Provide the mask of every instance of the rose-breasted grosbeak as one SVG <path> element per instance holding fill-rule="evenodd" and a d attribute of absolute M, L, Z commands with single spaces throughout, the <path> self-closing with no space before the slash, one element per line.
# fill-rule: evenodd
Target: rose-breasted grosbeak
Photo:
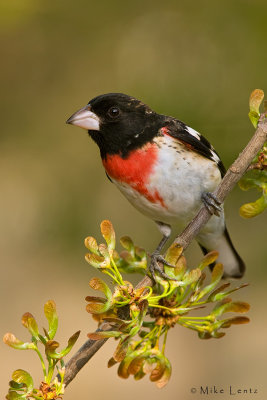
<path fill-rule="evenodd" d="M 190 222 L 200 208 L 203 201 L 211 212 L 217 214 L 212 216 L 196 238 L 204 253 L 214 249 L 219 251 L 218 261 L 223 263 L 225 276 L 240 278 L 243 274 L 245 269 L 244 263 L 234 248 L 226 228 L 223 210 L 211 193 L 215 190 L 225 173 L 225 169 L 218 155 L 208 141 L 196 131 L 175 118 L 156 113 L 143 103 L 135 98 L 124 94 L 116 93 L 109 93 L 94 98 L 83 108 L 75 113 L 66 122 L 88 130 L 89 134 L 99 147 L 102 162 L 108 177 L 138 210 L 156 222 L 163 236 L 161 241 L 151 259 L 151 270 L 153 277 L 155 269 L 159 269 L 157 261 L 163 261 L 159 253 L 169 237 L 172 227 L 181 230 Z"/>

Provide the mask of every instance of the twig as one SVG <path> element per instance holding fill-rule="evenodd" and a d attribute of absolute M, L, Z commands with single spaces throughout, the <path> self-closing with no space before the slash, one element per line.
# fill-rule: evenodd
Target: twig
<path fill-rule="evenodd" d="M 263 165 L 261 163 L 257 162 L 258 163 L 254 163 L 250 165 L 247 169 L 247 171 L 258 169 L 256 170 L 263 170 L 265 169 Z"/>
<path fill-rule="evenodd" d="M 109 339 L 107 338 L 99 340 L 92 340 L 90 339 L 85 342 L 81 347 L 68 362 L 66 366 L 64 381 L 66 387 L 74 378 L 77 374 L 82 368 L 94 355 L 105 343 Z M 110 330 L 111 326 L 107 323 L 105 323 L 96 330 L 96 332 L 102 331 L 106 331 Z M 60 381 L 60 377 L 58 374 L 58 378 Z"/>
<path fill-rule="evenodd" d="M 267 120 L 263 113 L 260 118 L 258 126 L 253 136 L 245 148 L 228 170 L 220 184 L 214 193 L 219 201 L 223 203 L 226 197 L 234 187 L 247 170 L 252 161 L 263 146 L 267 138 Z M 64 380 L 66 386 L 71 382 L 80 370 L 103 345 L 107 339 L 97 340 L 98 341 L 87 340 L 66 365 L 65 379 Z M 191 242 L 207 222 L 211 216 L 207 208 L 203 206 L 193 220 L 188 225 L 180 235 L 175 238 L 174 243 L 181 245 L 185 250 Z M 154 285 L 150 277 L 146 276 L 137 284 L 136 288 Z M 112 329 L 109 324 L 106 323 L 101 325 L 97 331 L 101 330 L 104 331 Z"/>

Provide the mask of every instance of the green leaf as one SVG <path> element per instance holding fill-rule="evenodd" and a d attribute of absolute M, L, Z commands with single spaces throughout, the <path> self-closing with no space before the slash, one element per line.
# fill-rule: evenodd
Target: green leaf
<path fill-rule="evenodd" d="M 245 218 L 251 218 L 258 215 L 264 211 L 267 207 L 267 172 L 264 170 L 254 170 L 249 173 L 249 178 L 243 178 L 239 183 L 240 188 L 243 190 L 247 190 L 252 188 L 256 188 L 262 192 L 262 196 L 254 202 L 249 203 L 245 204 L 241 207 L 239 211 L 241 216 Z M 264 153 L 260 152 L 260 156 L 265 157 Z"/>
<path fill-rule="evenodd" d="M 255 89 L 251 94 L 249 100 L 249 105 L 250 111 L 254 111 L 257 113 L 261 112 L 259 110 L 259 109 L 262 102 L 264 98 L 264 91 L 260 89 Z"/>
<path fill-rule="evenodd" d="M 249 118 L 256 129 L 258 122 L 260 115 L 260 106 L 264 98 L 264 92 L 260 89 L 255 89 L 251 94 L 249 100 L 249 107 L 250 109 L 249 114 Z"/>
<path fill-rule="evenodd" d="M 115 362 L 121 362 L 125 357 L 126 356 L 129 345 L 129 340 L 122 340 L 124 341 L 120 341 L 113 355 L 113 360 L 114 358 Z"/>
<path fill-rule="evenodd" d="M 50 300 L 46 302 L 44 306 L 44 313 L 48 321 L 49 327 L 48 331 L 49 339 L 53 339 L 57 331 L 58 325 L 58 318 L 56 310 L 56 305 L 54 301 L 52 300 Z"/>
<path fill-rule="evenodd" d="M 133 326 L 130 331 L 129 334 L 129 336 L 133 337 L 138 333 L 140 329 L 140 325 L 135 325 L 137 326 Z"/>
<path fill-rule="evenodd" d="M 110 263 L 110 250 L 109 250 L 107 245 L 105 244 L 100 244 L 99 247 L 99 251 L 100 255 L 104 257 L 106 262 L 106 263 Z"/>
<path fill-rule="evenodd" d="M 128 251 L 131 253 L 134 253 L 134 244 L 132 240 L 129 236 L 123 236 L 120 240 L 121 245 Z"/>
<path fill-rule="evenodd" d="M 200 268 L 196 268 L 185 274 L 182 281 L 182 285 L 185 286 L 189 285 L 197 281 L 200 277 L 201 276 L 201 272 Z"/>
<path fill-rule="evenodd" d="M 165 367 L 164 372 L 160 379 L 158 381 L 157 379 L 156 385 L 158 388 L 162 388 L 167 384 L 170 379 L 172 370 L 171 365 L 168 359 L 166 357 L 165 360 Z"/>
<path fill-rule="evenodd" d="M 142 247 L 135 246 L 134 249 L 135 255 L 141 260 L 146 260 L 146 253 L 145 249 L 141 248 Z"/>
<path fill-rule="evenodd" d="M 229 312 L 233 312 L 244 313 L 250 310 L 250 306 L 248 303 L 239 301 L 233 302 L 232 303 L 231 299 L 227 298 L 221 303 L 215 306 L 211 313 L 211 315 L 215 315 L 216 317 L 220 316 L 224 313 Z"/>
<path fill-rule="evenodd" d="M 141 369 L 142 371 L 142 368 L 147 356 L 149 356 L 149 352 L 144 352 L 137 356 L 138 357 L 133 358 L 129 365 L 128 370 L 129 374 L 134 375 L 138 374 Z"/>
<path fill-rule="evenodd" d="M 121 363 L 120 364 L 118 369 L 118 373 L 119 377 L 126 379 L 128 378 L 130 374 L 129 370 L 128 370 L 131 363 L 131 362 L 143 351 L 139 349 L 128 353 Z"/>
<path fill-rule="evenodd" d="M 176 264 L 179 258 L 182 254 L 183 252 L 183 248 L 174 243 L 168 249 L 166 253 L 165 260 L 169 263 L 173 265 L 177 265 Z"/>
<path fill-rule="evenodd" d="M 6 333 L 3 338 L 4 343 L 15 349 L 23 350 L 30 349 L 36 349 L 36 347 L 34 343 L 23 342 L 18 339 L 11 333 Z"/>
<path fill-rule="evenodd" d="M 165 371 L 166 365 L 165 357 L 162 355 L 161 357 L 157 357 L 155 367 L 152 369 L 149 380 L 153 382 L 158 382 L 162 378 Z"/>
<path fill-rule="evenodd" d="M 228 328 L 233 324 L 243 324 L 248 323 L 250 322 L 249 318 L 245 317 L 237 316 L 223 321 L 223 324 L 220 326 L 223 328 Z"/>
<path fill-rule="evenodd" d="M 22 317 L 22 325 L 27 328 L 33 337 L 37 340 L 39 340 L 39 332 L 37 323 L 35 319 L 31 313 L 27 312 Z"/>
<path fill-rule="evenodd" d="M 253 188 L 258 188 L 259 184 L 256 179 L 252 178 L 242 178 L 238 183 L 239 186 L 241 190 L 246 191 Z"/>
<path fill-rule="evenodd" d="M 232 289 L 226 292 L 222 292 L 222 290 L 231 285 L 229 284 L 231 283 L 225 283 L 214 291 L 215 292 L 212 292 L 208 298 L 208 301 L 213 302 L 222 300 L 230 294 L 240 289 L 248 286 L 248 284 L 243 284 L 238 287 Z"/>
<path fill-rule="evenodd" d="M 198 267 L 198 268 L 202 270 L 206 267 L 214 263 L 217 259 L 219 255 L 220 254 L 216 251 L 212 251 L 208 253 L 207 253 L 203 259 Z"/>
<path fill-rule="evenodd" d="M 251 218 L 256 216 L 263 212 L 267 207 L 267 195 L 265 194 L 264 193 L 261 197 L 254 202 L 248 203 L 241 206 L 239 211 L 240 215 L 244 218 Z"/>
<path fill-rule="evenodd" d="M 200 289 L 203 285 L 206 278 L 206 275 L 203 271 L 200 277 L 197 281 L 193 287 L 192 285 L 192 293 L 190 297 L 190 302 L 192 302 L 196 300 L 198 295 L 200 291 Z"/>
<path fill-rule="evenodd" d="M 256 128 L 257 128 L 258 123 L 260 115 L 258 115 L 260 114 L 254 111 L 249 111 L 248 115 L 251 122 L 255 129 Z"/>
<path fill-rule="evenodd" d="M 15 370 L 12 375 L 12 379 L 17 383 L 20 384 L 22 383 L 26 385 L 27 389 L 27 394 L 31 392 L 33 392 L 32 391 L 34 387 L 33 380 L 31 376 L 27 371 L 20 369 L 16 370 Z"/>
<path fill-rule="evenodd" d="M 129 320 L 124 320 L 119 318 L 113 317 L 108 317 L 108 316 L 104 318 L 105 320 L 105 322 L 115 323 L 118 326 L 124 325 L 126 324 L 127 325 L 131 323 L 131 320 L 127 321 Z"/>
<path fill-rule="evenodd" d="M 56 341 L 52 340 L 48 340 L 45 345 L 45 352 L 48 357 L 53 358 L 58 358 L 53 356 L 57 355 L 56 350 L 59 346 L 59 343 Z"/>
<path fill-rule="evenodd" d="M 87 249 L 89 249 L 91 253 L 98 255 L 99 255 L 98 246 L 96 239 L 92 237 L 87 237 L 84 242 Z"/>
<path fill-rule="evenodd" d="M 9 392 L 6 397 L 7 400 L 18 400 L 27 399 L 27 395 L 26 393 L 20 394 L 11 390 L 9 390 Z"/>
<path fill-rule="evenodd" d="M 210 332 L 206 331 L 198 331 L 198 337 L 201 339 L 208 340 L 206 339 L 211 339 L 212 337 Z"/>
<path fill-rule="evenodd" d="M 115 246 L 115 232 L 112 223 L 108 220 L 104 220 L 101 224 L 101 232 L 108 246 L 109 251 L 110 250 L 114 250 Z"/>
<path fill-rule="evenodd" d="M 165 264 L 164 269 L 164 270 L 167 275 L 177 280 L 181 280 L 185 273 L 186 269 L 186 260 L 184 256 L 182 255 L 183 249 L 182 247 L 177 245 L 178 244 L 172 244 L 168 249 L 165 258 L 166 261 L 173 265 L 175 265 L 175 268 L 166 266 Z"/>
<path fill-rule="evenodd" d="M 212 337 L 217 339 L 221 338 L 225 336 L 225 332 L 219 332 L 216 330 L 214 331 L 212 331 L 211 334 Z"/>
<path fill-rule="evenodd" d="M 81 331 L 80 330 L 76 332 L 69 338 L 67 347 L 63 350 L 62 349 L 61 355 L 62 353 L 64 358 L 71 350 L 75 344 L 79 337 Z"/>
<path fill-rule="evenodd" d="M 113 359 L 115 358 L 111 357 L 108 362 L 108 368 L 110 368 L 116 364 L 117 364 L 117 361 Z"/>
<path fill-rule="evenodd" d="M 101 268 L 107 268 L 109 265 L 109 261 L 107 262 L 104 257 L 100 256 L 96 254 L 90 253 L 89 253 L 85 255 L 85 257 L 86 261 L 93 267 L 98 269 Z"/>
<path fill-rule="evenodd" d="M 24 383 L 18 383 L 13 380 L 12 379 L 9 383 L 10 389 L 18 391 L 19 390 L 24 390 L 26 386 L 25 385 Z"/>
<path fill-rule="evenodd" d="M 50 340 L 46 343 L 45 350 L 47 356 L 53 359 L 60 359 L 64 357 L 69 353 L 76 342 L 80 334 L 80 331 L 78 331 L 75 333 L 69 338 L 67 347 L 61 351 L 60 352 L 56 352 L 56 350 L 59 346 L 59 343 L 55 341 L 51 340 Z"/>
<path fill-rule="evenodd" d="M 111 299 L 112 297 L 112 293 L 108 286 L 104 281 L 99 278 L 92 278 L 89 283 L 89 284 L 92 289 L 100 291 L 104 293 L 107 299 Z"/>
<path fill-rule="evenodd" d="M 95 302 L 104 304 L 106 302 L 106 298 L 99 297 L 93 296 L 86 296 L 85 300 L 89 302 Z"/>
<path fill-rule="evenodd" d="M 105 302 L 105 303 L 94 302 L 87 304 L 86 309 L 88 313 L 93 314 L 102 314 L 107 311 L 108 311 L 110 307 L 110 303 L 106 301 Z"/>
<path fill-rule="evenodd" d="M 187 268 L 187 264 L 185 256 L 181 255 L 176 263 L 176 265 L 174 271 L 174 275 L 177 280 L 182 280 Z"/>
<path fill-rule="evenodd" d="M 266 184 L 267 180 L 267 171 L 265 170 L 259 170 L 255 169 L 248 172 L 247 175 L 240 180 L 240 185 L 239 185 L 241 189 L 246 191 L 247 190 L 254 187 L 260 190 L 263 190 Z M 258 160 L 258 156 L 256 156 L 255 162 L 259 161 Z"/>
<path fill-rule="evenodd" d="M 138 372 L 134 375 L 134 379 L 137 381 L 141 380 L 146 374 L 144 373 L 142 369 L 140 369 L 139 372 Z"/>
<path fill-rule="evenodd" d="M 134 264 L 135 260 L 135 258 L 131 252 L 125 250 L 120 253 L 120 257 L 126 262 L 129 264 Z"/>
<path fill-rule="evenodd" d="M 213 269 L 211 277 L 211 283 L 203 288 L 197 297 L 197 301 L 204 297 L 204 296 L 212 291 L 217 285 L 220 281 L 223 275 L 223 265 L 221 264 L 216 264 L 214 268 Z"/>

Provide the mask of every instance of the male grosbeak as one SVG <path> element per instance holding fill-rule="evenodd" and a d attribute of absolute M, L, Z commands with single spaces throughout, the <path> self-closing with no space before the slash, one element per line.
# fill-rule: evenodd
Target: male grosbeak
<path fill-rule="evenodd" d="M 155 278 L 155 269 L 166 279 L 165 273 L 161 271 L 157 261 L 164 261 L 160 253 L 171 233 L 171 228 L 182 230 L 189 223 L 199 210 L 203 201 L 213 215 L 196 238 L 204 253 L 216 249 L 219 253 L 218 261 L 223 263 L 225 276 L 239 278 L 243 276 L 245 268 L 244 263 L 234 248 L 226 228 L 223 210 L 211 193 L 219 184 L 226 171 L 218 155 L 208 141 L 196 131 L 175 118 L 156 113 L 150 107 L 133 97 L 119 93 L 110 93 L 95 97 L 83 108 L 75 113 L 66 122 L 86 129 L 91 137 L 99 146 L 102 162 L 108 177 L 138 210 L 155 221 L 163 235 L 161 242 L 151 257 L 150 271 Z"/>

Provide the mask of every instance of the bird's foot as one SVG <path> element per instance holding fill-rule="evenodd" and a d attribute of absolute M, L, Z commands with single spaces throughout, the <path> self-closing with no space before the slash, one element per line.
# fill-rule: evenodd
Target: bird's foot
<path fill-rule="evenodd" d="M 202 194 L 202 200 L 205 206 L 212 216 L 213 215 L 220 216 L 220 214 L 222 211 L 221 203 L 213 193 L 209 192 L 206 192 Z"/>
<path fill-rule="evenodd" d="M 149 267 L 149 270 L 154 281 L 156 282 L 156 271 L 163 279 L 170 280 L 177 280 L 174 278 L 172 278 L 166 274 L 159 264 L 160 263 L 169 267 L 174 268 L 175 268 L 175 266 L 167 262 L 161 254 L 160 255 L 158 251 L 156 251 L 152 254 L 151 255 L 151 259 Z"/>

